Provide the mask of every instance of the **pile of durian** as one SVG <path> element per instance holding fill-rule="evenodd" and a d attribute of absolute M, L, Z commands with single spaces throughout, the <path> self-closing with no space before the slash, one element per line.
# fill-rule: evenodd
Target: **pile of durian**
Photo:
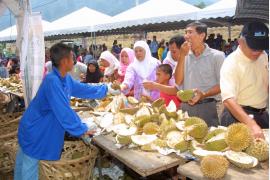
<path fill-rule="evenodd" d="M 259 161 L 264 161 L 268 159 L 269 149 L 268 142 L 262 139 L 254 139 L 248 127 L 241 123 L 232 124 L 228 128 L 223 126 L 209 128 L 203 119 L 196 117 L 188 117 L 187 113 L 182 112 L 182 110 L 176 110 L 176 105 L 172 102 L 166 107 L 163 99 L 158 99 L 152 103 L 147 103 L 143 98 L 140 102 L 132 97 L 127 97 L 120 95 L 104 100 L 94 112 L 100 116 L 96 121 L 99 126 L 108 132 L 112 132 L 115 136 L 115 143 L 121 147 L 133 148 L 134 146 L 139 148 L 144 151 L 156 151 L 162 153 L 165 151 L 180 153 L 188 152 L 201 161 L 201 170 L 204 176 L 211 178 L 220 178 L 224 176 L 229 166 L 229 162 L 240 168 L 247 169 L 255 167 Z"/>
<path fill-rule="evenodd" d="M 0 78 L 0 86 L 3 91 L 7 91 L 17 93 L 23 93 L 22 81 L 16 76 L 11 76 L 8 78 Z"/>

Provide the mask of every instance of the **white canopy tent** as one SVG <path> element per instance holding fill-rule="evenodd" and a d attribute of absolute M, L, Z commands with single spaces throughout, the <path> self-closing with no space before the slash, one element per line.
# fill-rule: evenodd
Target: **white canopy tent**
<path fill-rule="evenodd" d="M 72 34 L 87 32 L 93 32 L 93 26 L 99 24 L 104 23 L 108 23 L 111 21 L 112 17 L 94 10 L 87 7 L 84 7 L 52 22 L 50 28 L 45 32 L 45 36 L 50 36 Z"/>
<path fill-rule="evenodd" d="M 14 25 L 10 27 L 5 29 L 0 32 L 0 41 L 15 41 L 16 39 L 17 33 L 17 29 L 16 25 Z M 42 21 L 43 30 L 45 31 L 49 29 L 50 29 L 50 25 L 51 23 L 47 21 L 43 20 Z"/>
<path fill-rule="evenodd" d="M 237 0 L 221 0 L 201 10 L 198 16 L 199 19 L 209 19 L 220 18 L 229 17 L 233 17 L 235 13 L 237 2 Z"/>
<path fill-rule="evenodd" d="M 196 7 L 184 2 L 180 0 L 150 0 L 146 2 L 128 10 L 121 13 L 113 17 L 112 22 L 110 23 L 95 26 L 95 31 L 117 30 L 118 31 L 122 29 L 131 27 L 133 28 L 136 26 L 145 26 L 153 24 L 160 24 L 159 27 L 155 27 L 157 31 L 163 28 L 171 29 L 167 26 L 163 23 L 181 22 L 179 21 L 193 20 L 197 20 L 197 13 L 200 9 Z M 174 28 L 176 27 L 171 27 Z"/>

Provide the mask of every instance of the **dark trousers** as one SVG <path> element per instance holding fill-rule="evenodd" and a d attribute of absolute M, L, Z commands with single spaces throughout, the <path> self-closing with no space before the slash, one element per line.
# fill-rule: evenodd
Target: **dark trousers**
<path fill-rule="evenodd" d="M 255 117 L 253 118 L 259 126 L 263 129 L 268 129 L 269 127 L 269 115 L 267 111 L 261 112 L 256 112 L 248 110 L 247 110 L 243 108 L 246 113 L 249 114 L 251 114 Z M 239 122 L 229 111 L 227 108 L 224 108 L 224 110 L 221 116 L 221 125 L 226 127 L 230 125 L 231 124 Z"/>
<path fill-rule="evenodd" d="M 209 127 L 212 126 L 217 126 L 219 125 L 218 114 L 217 115 L 216 101 L 212 101 L 214 102 L 209 102 L 205 103 L 197 104 L 193 106 L 191 106 L 187 103 L 183 103 L 181 104 L 181 108 L 183 111 L 187 111 L 189 116 L 194 116 L 198 117 L 202 119 L 206 122 Z"/>
<path fill-rule="evenodd" d="M 158 58 L 158 53 L 156 52 L 154 53 L 152 53 L 152 57 L 159 59 Z"/>

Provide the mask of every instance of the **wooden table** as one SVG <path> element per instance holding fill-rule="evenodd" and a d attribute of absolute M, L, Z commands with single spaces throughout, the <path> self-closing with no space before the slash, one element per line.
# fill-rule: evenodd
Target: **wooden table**
<path fill-rule="evenodd" d="M 233 179 L 240 180 L 268 180 L 269 178 L 269 170 L 268 168 L 264 169 L 260 167 L 255 168 L 251 169 L 245 170 L 240 169 L 231 164 L 226 174 L 223 179 L 224 180 L 235 180 Z M 192 161 L 190 162 L 178 167 L 177 172 L 182 175 L 192 179 L 195 180 L 205 180 L 208 178 L 205 178 L 200 170 L 200 163 L 198 162 Z"/>
<path fill-rule="evenodd" d="M 247 170 L 243 170 L 238 168 L 231 164 L 228 170 L 226 176 L 222 179 L 227 180 L 231 180 L 235 179 L 240 180 L 268 180 L 269 178 L 269 171 L 268 160 L 266 163 L 262 163 L 255 168 Z M 192 161 L 183 165 L 178 167 L 177 172 L 182 175 L 190 178 L 195 180 L 198 179 L 208 179 L 203 177 L 203 175 L 200 170 L 200 164 L 197 162 Z M 269 143 L 269 129 L 263 129 L 263 132 L 266 139 Z"/>
<path fill-rule="evenodd" d="M 144 177 L 160 172 L 185 163 L 185 160 L 175 154 L 171 154 L 167 156 L 162 155 L 156 152 L 147 152 L 136 149 L 119 149 L 115 146 L 115 142 L 113 137 L 111 136 L 113 135 L 101 135 L 93 138 L 93 140 L 97 146 L 98 146 L 114 157 L 133 170 L 143 177 Z"/>

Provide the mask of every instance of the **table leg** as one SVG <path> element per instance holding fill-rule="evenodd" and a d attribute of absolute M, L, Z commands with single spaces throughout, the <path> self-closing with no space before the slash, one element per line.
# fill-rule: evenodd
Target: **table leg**
<path fill-rule="evenodd" d="M 101 180 L 103 180 L 102 170 L 101 163 L 102 156 L 99 154 L 97 158 L 97 164 L 98 168 L 99 178 Z"/>

